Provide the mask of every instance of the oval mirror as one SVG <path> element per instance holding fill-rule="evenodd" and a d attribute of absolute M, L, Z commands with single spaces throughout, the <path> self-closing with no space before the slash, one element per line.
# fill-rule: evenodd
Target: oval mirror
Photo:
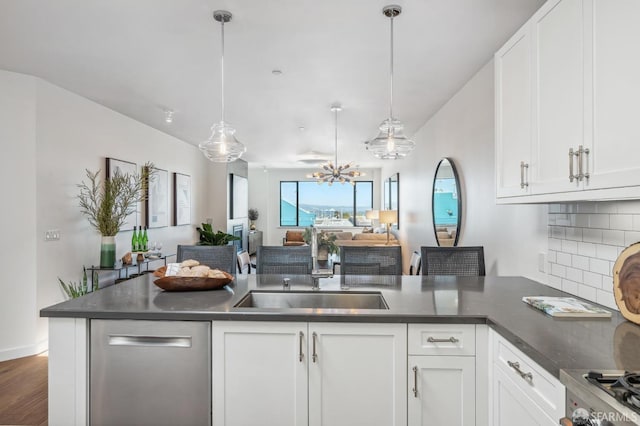
<path fill-rule="evenodd" d="M 448 158 L 443 158 L 439 163 L 436 169 L 433 186 L 432 197 L 432 210 L 433 224 L 436 240 L 439 246 L 457 246 L 461 223 L 461 206 L 460 187 L 458 175 L 452 160 Z"/>

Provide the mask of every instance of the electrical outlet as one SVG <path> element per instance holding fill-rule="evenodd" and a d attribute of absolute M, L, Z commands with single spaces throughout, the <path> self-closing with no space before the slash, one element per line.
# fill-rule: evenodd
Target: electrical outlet
<path fill-rule="evenodd" d="M 545 273 L 546 271 L 546 253 L 542 252 L 541 251 L 538 255 L 538 268 L 539 272 L 541 272 Z"/>
<path fill-rule="evenodd" d="M 50 229 L 52 230 L 47 230 L 45 233 L 45 241 L 56 241 L 60 239 L 60 233 L 59 229 Z"/>

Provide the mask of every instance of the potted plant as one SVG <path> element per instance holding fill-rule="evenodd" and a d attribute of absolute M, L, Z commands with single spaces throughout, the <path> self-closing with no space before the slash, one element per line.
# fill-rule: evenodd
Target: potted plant
<path fill-rule="evenodd" d="M 77 186 L 81 189 L 78 198 L 82 213 L 87 216 L 89 222 L 101 235 L 100 267 L 109 268 L 113 267 L 115 262 L 115 235 L 120 231 L 128 216 L 135 212 L 137 203 L 146 200 L 146 186 L 149 179 L 153 179 L 155 172 L 155 166 L 148 162 L 142 169 L 141 173 L 132 174 L 116 171 L 112 177 L 102 180 L 98 178 L 100 170 L 94 173 L 87 169 L 86 173 L 89 183 L 83 182 Z"/>
<path fill-rule="evenodd" d="M 318 260 L 327 260 L 330 253 L 331 254 L 337 254 L 339 251 L 339 247 L 335 244 L 336 238 L 337 238 L 335 234 L 331 233 L 322 230 L 317 232 Z M 312 229 L 313 228 L 309 227 L 304 230 L 303 239 L 307 244 L 311 244 Z"/>
<path fill-rule="evenodd" d="M 226 245 L 231 241 L 240 240 L 240 238 L 230 234 L 220 231 L 220 230 L 214 233 L 211 224 L 202 223 L 202 227 L 197 227 L 196 229 L 199 233 L 200 237 L 197 245 L 215 246 L 219 246 Z"/>
<path fill-rule="evenodd" d="M 255 208 L 250 208 L 248 211 L 248 217 L 251 222 L 250 225 L 250 230 L 255 230 L 256 228 L 254 221 L 256 221 L 259 217 L 259 213 L 257 209 Z"/>

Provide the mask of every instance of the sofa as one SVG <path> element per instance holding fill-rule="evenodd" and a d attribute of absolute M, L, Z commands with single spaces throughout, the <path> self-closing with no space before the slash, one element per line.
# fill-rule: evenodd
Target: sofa
<path fill-rule="evenodd" d="M 341 231 L 339 232 L 333 232 L 336 236 L 335 244 L 338 246 L 369 246 L 386 244 L 387 238 L 387 233 L 372 233 L 370 232 L 356 233 Z M 393 234 L 389 234 L 390 245 L 399 245 L 399 242 Z"/>

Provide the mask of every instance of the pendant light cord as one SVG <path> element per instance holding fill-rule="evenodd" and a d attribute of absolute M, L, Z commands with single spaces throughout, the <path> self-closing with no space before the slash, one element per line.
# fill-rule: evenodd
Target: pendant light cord
<path fill-rule="evenodd" d="M 222 119 L 221 122 L 225 122 L 225 108 L 224 97 L 225 99 L 224 92 L 224 35 L 224 28 L 225 20 L 224 17 L 221 21 L 221 115 Z"/>
<path fill-rule="evenodd" d="M 335 167 L 338 168 L 338 108 L 336 108 L 335 111 Z"/>
<path fill-rule="evenodd" d="M 393 14 L 390 18 L 390 100 L 389 117 L 391 121 L 393 117 L 393 87 L 394 55 L 394 37 L 393 39 L 394 29 L 393 25 L 394 21 L 394 17 Z"/>

